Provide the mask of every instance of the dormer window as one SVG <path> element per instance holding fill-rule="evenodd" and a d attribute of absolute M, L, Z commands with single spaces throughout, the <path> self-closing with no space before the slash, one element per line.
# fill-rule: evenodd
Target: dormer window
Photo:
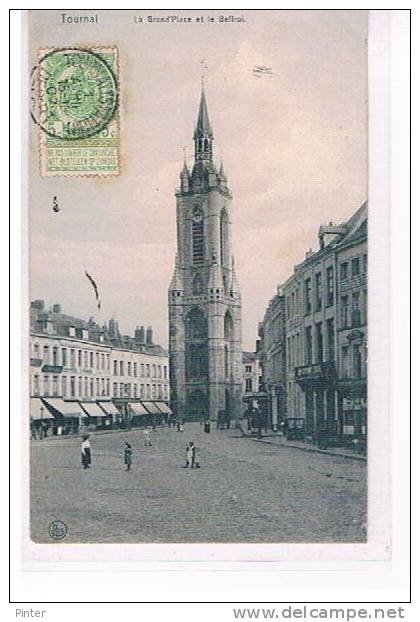
<path fill-rule="evenodd" d="M 89 331 L 86 329 L 82 329 L 82 339 L 84 340 L 88 340 L 89 338 Z"/>
<path fill-rule="evenodd" d="M 76 335 L 76 330 L 74 326 L 69 326 L 69 336 L 71 337 L 75 337 Z"/>

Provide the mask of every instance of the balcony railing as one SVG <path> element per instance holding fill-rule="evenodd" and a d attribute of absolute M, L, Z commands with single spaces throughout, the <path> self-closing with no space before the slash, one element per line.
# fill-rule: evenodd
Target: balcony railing
<path fill-rule="evenodd" d="M 295 375 L 296 381 L 301 383 L 314 382 L 320 382 L 331 381 L 336 378 L 336 370 L 334 362 L 330 361 L 331 362 L 325 362 L 312 364 L 301 366 L 295 368 Z"/>

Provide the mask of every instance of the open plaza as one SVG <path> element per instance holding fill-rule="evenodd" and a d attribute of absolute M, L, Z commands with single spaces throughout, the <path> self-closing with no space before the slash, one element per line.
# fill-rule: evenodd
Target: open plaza
<path fill-rule="evenodd" d="M 93 465 L 84 471 L 81 464 L 81 439 L 76 436 L 54 437 L 31 441 L 31 538 L 36 542 L 54 542 L 48 530 L 53 521 L 62 521 L 67 528 L 66 537 L 56 542 L 149 542 L 360 542 L 366 539 L 366 461 L 323 453 L 309 453 L 301 449 L 268 442 L 270 437 L 260 440 L 244 437 L 238 429 L 216 430 L 214 425 L 208 435 L 199 423 L 186 423 L 184 432 L 180 433 L 174 428 L 150 429 L 151 446 L 146 448 L 142 429 L 95 433 L 90 438 Z M 185 468 L 185 448 L 191 440 L 200 448 L 200 469 Z M 124 469 L 124 442 L 129 442 L 133 449 L 133 462 L 130 473 Z"/>

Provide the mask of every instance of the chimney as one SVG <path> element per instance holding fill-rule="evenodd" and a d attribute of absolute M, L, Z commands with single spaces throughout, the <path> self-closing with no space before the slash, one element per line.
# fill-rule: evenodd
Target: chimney
<path fill-rule="evenodd" d="M 135 341 L 137 344 L 141 344 L 144 343 L 144 327 L 142 332 L 141 328 L 138 325 L 135 330 L 134 337 Z"/>
<path fill-rule="evenodd" d="M 45 320 L 45 332 L 48 334 L 52 334 L 54 331 L 54 322 L 49 312 Z"/>
<path fill-rule="evenodd" d="M 56 303 L 56 304 L 53 305 L 53 309 L 52 309 L 54 313 L 60 314 L 62 309 L 61 305 Z"/>
<path fill-rule="evenodd" d="M 146 336 L 146 342 L 148 345 L 153 343 L 153 334 L 152 327 L 148 326 L 150 327 L 147 327 Z"/>

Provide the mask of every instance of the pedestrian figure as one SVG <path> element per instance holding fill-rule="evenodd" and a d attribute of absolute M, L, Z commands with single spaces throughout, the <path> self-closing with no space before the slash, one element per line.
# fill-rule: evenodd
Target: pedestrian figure
<path fill-rule="evenodd" d="M 200 449 L 194 444 L 193 448 L 192 457 L 192 463 L 191 468 L 201 468 L 200 465 L 199 455 Z"/>
<path fill-rule="evenodd" d="M 186 448 L 186 463 L 184 467 L 184 468 L 188 468 L 189 467 L 193 468 L 194 448 L 194 442 L 189 442 L 189 443 Z"/>
<path fill-rule="evenodd" d="M 84 435 L 82 438 L 82 464 L 84 469 L 90 468 L 91 462 L 91 452 L 89 439 L 89 435 Z"/>
<path fill-rule="evenodd" d="M 150 433 L 148 429 L 144 429 L 143 433 L 144 439 L 144 444 L 146 447 L 151 446 L 152 446 L 150 435 Z"/>
<path fill-rule="evenodd" d="M 184 425 L 182 421 L 181 421 L 179 425 L 179 432 L 183 433 L 184 431 Z"/>
<path fill-rule="evenodd" d="M 177 420 L 176 424 L 177 426 L 177 432 L 180 432 L 180 428 L 181 424 L 180 420 Z"/>
<path fill-rule="evenodd" d="M 204 426 L 204 432 L 206 433 L 210 433 L 210 420 L 206 420 L 208 421 L 205 421 Z"/>
<path fill-rule="evenodd" d="M 124 463 L 126 466 L 126 470 L 130 472 L 132 461 L 132 448 L 130 444 L 126 442 L 125 441 L 126 448 L 125 446 L 124 453 Z"/>

